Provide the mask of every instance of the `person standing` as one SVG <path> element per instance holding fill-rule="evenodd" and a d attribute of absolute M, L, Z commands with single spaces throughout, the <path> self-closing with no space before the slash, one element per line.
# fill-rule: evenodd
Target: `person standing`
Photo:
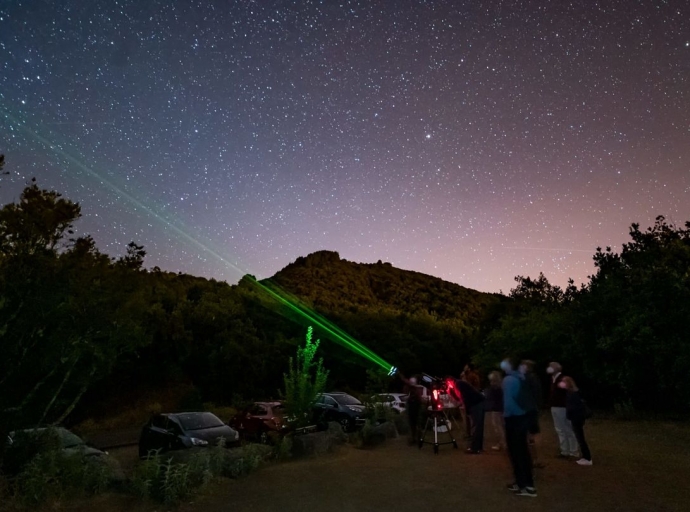
<path fill-rule="evenodd" d="M 464 367 L 460 377 L 460 379 L 466 382 L 476 390 L 480 392 L 481 386 L 481 380 L 479 374 L 476 370 L 475 364 L 467 363 Z M 472 432 L 474 428 L 472 422 L 472 417 L 470 413 L 467 409 L 464 409 L 464 417 L 466 433 L 466 439 L 472 439 Z"/>
<path fill-rule="evenodd" d="M 460 395 L 466 411 L 467 417 L 471 418 L 470 445 L 465 452 L 469 454 L 478 454 L 483 451 L 484 425 L 484 404 L 485 398 L 483 394 L 478 391 L 463 378 L 455 382 L 456 388 Z"/>
<path fill-rule="evenodd" d="M 419 422 L 423 399 L 422 396 L 422 386 L 418 385 L 417 378 L 413 376 L 408 379 L 401 373 L 399 373 L 401 380 L 405 383 L 404 392 L 408 394 L 406 405 L 406 412 L 408 417 L 408 421 L 410 429 L 410 444 L 416 444 L 419 440 L 420 435 Z"/>
<path fill-rule="evenodd" d="M 579 390 L 572 378 L 565 376 L 559 383 L 559 388 L 566 390 L 566 412 L 567 418 L 571 423 L 573 431 L 579 445 L 582 457 L 576 461 L 578 465 L 589 466 L 593 465 L 590 449 L 586 441 L 584 433 L 584 426 L 586 419 L 586 406 L 579 393 Z"/>
<path fill-rule="evenodd" d="M 464 381 L 471 385 L 475 390 L 480 391 L 481 387 L 481 381 L 480 376 L 476 369 L 475 365 L 471 363 L 467 363 L 464 368 L 461 377 Z"/>
<path fill-rule="evenodd" d="M 519 371 L 525 378 L 525 382 L 529 391 L 527 411 L 528 429 L 528 441 L 534 468 L 542 468 L 546 466 L 538 461 L 538 441 L 540 432 L 539 417 L 542 404 L 542 383 L 534 372 L 535 363 L 531 360 L 523 360 L 520 364 Z"/>
<path fill-rule="evenodd" d="M 578 456 L 577 450 L 578 446 L 577 441 L 571 424 L 566 415 L 566 391 L 558 385 L 565 377 L 562 373 L 562 366 L 557 362 L 551 362 L 547 368 L 547 372 L 551 377 L 551 384 L 549 400 L 550 407 L 555 429 L 559 439 L 560 451 L 560 457 L 566 458 Z"/>
<path fill-rule="evenodd" d="M 489 385 L 484 392 L 485 398 L 484 406 L 486 421 L 490 426 L 495 438 L 495 443 L 491 448 L 495 451 L 499 451 L 505 448 L 505 435 L 503 413 L 503 406 L 502 375 L 499 371 L 494 371 L 488 374 Z"/>
<path fill-rule="evenodd" d="M 514 474 L 515 482 L 507 487 L 519 496 L 536 497 L 537 493 L 533 483 L 532 462 L 528 445 L 528 422 L 523 398 L 526 394 L 523 387 L 525 384 L 523 375 L 515 371 L 512 363 L 506 359 L 501 364 L 501 368 L 506 374 L 502 384 L 504 402 L 503 403 L 507 449 Z"/>

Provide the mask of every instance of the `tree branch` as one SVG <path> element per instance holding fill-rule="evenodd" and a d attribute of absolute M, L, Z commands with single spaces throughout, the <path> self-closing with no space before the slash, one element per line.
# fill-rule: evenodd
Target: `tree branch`
<path fill-rule="evenodd" d="M 92 378 L 96 371 L 96 366 L 97 365 L 93 364 L 87 380 L 83 385 L 72 402 L 58 419 L 53 422 L 53 425 L 58 425 L 63 422 L 66 418 L 73 410 L 83 395 L 87 390 Z"/>
<path fill-rule="evenodd" d="M 43 421 L 52 407 L 58 396 L 62 390 L 64 386 L 69 379 L 72 371 L 76 365 L 80 357 L 77 357 L 72 364 L 66 373 L 60 385 L 44 411 L 42 416 L 38 423 L 39 426 Z"/>

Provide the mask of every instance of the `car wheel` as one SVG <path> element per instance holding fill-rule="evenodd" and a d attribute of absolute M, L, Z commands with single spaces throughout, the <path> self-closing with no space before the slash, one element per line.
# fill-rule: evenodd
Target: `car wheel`
<path fill-rule="evenodd" d="M 345 432 L 346 433 L 350 431 L 350 420 L 347 418 L 341 418 L 339 422 L 340 425 L 344 433 Z"/>

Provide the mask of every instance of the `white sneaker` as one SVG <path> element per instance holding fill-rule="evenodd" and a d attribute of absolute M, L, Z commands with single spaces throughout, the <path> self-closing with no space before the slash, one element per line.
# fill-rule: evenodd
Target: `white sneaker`
<path fill-rule="evenodd" d="M 578 460 L 575 462 L 579 465 L 586 466 L 592 466 L 593 464 L 592 460 L 589 460 L 582 458 Z"/>

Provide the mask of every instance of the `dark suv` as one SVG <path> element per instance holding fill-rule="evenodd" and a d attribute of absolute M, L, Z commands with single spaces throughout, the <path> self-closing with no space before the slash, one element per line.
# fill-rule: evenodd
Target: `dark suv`
<path fill-rule="evenodd" d="M 164 414 L 156 415 L 143 427 L 139 442 L 139 457 L 145 457 L 153 450 L 165 451 L 191 448 L 195 446 L 212 446 L 217 443 L 220 438 L 224 438 L 227 446 L 235 444 L 240 440 L 238 432 L 225 424 L 211 412 L 192 412 L 190 413 Z"/>
<path fill-rule="evenodd" d="M 315 420 L 319 423 L 326 423 L 332 421 L 338 422 L 341 426 L 344 432 L 348 432 L 364 425 L 365 421 L 364 413 L 365 409 L 364 405 L 356 398 L 348 394 L 341 392 L 332 392 L 328 393 L 324 393 L 318 396 L 315 405 Z"/>

